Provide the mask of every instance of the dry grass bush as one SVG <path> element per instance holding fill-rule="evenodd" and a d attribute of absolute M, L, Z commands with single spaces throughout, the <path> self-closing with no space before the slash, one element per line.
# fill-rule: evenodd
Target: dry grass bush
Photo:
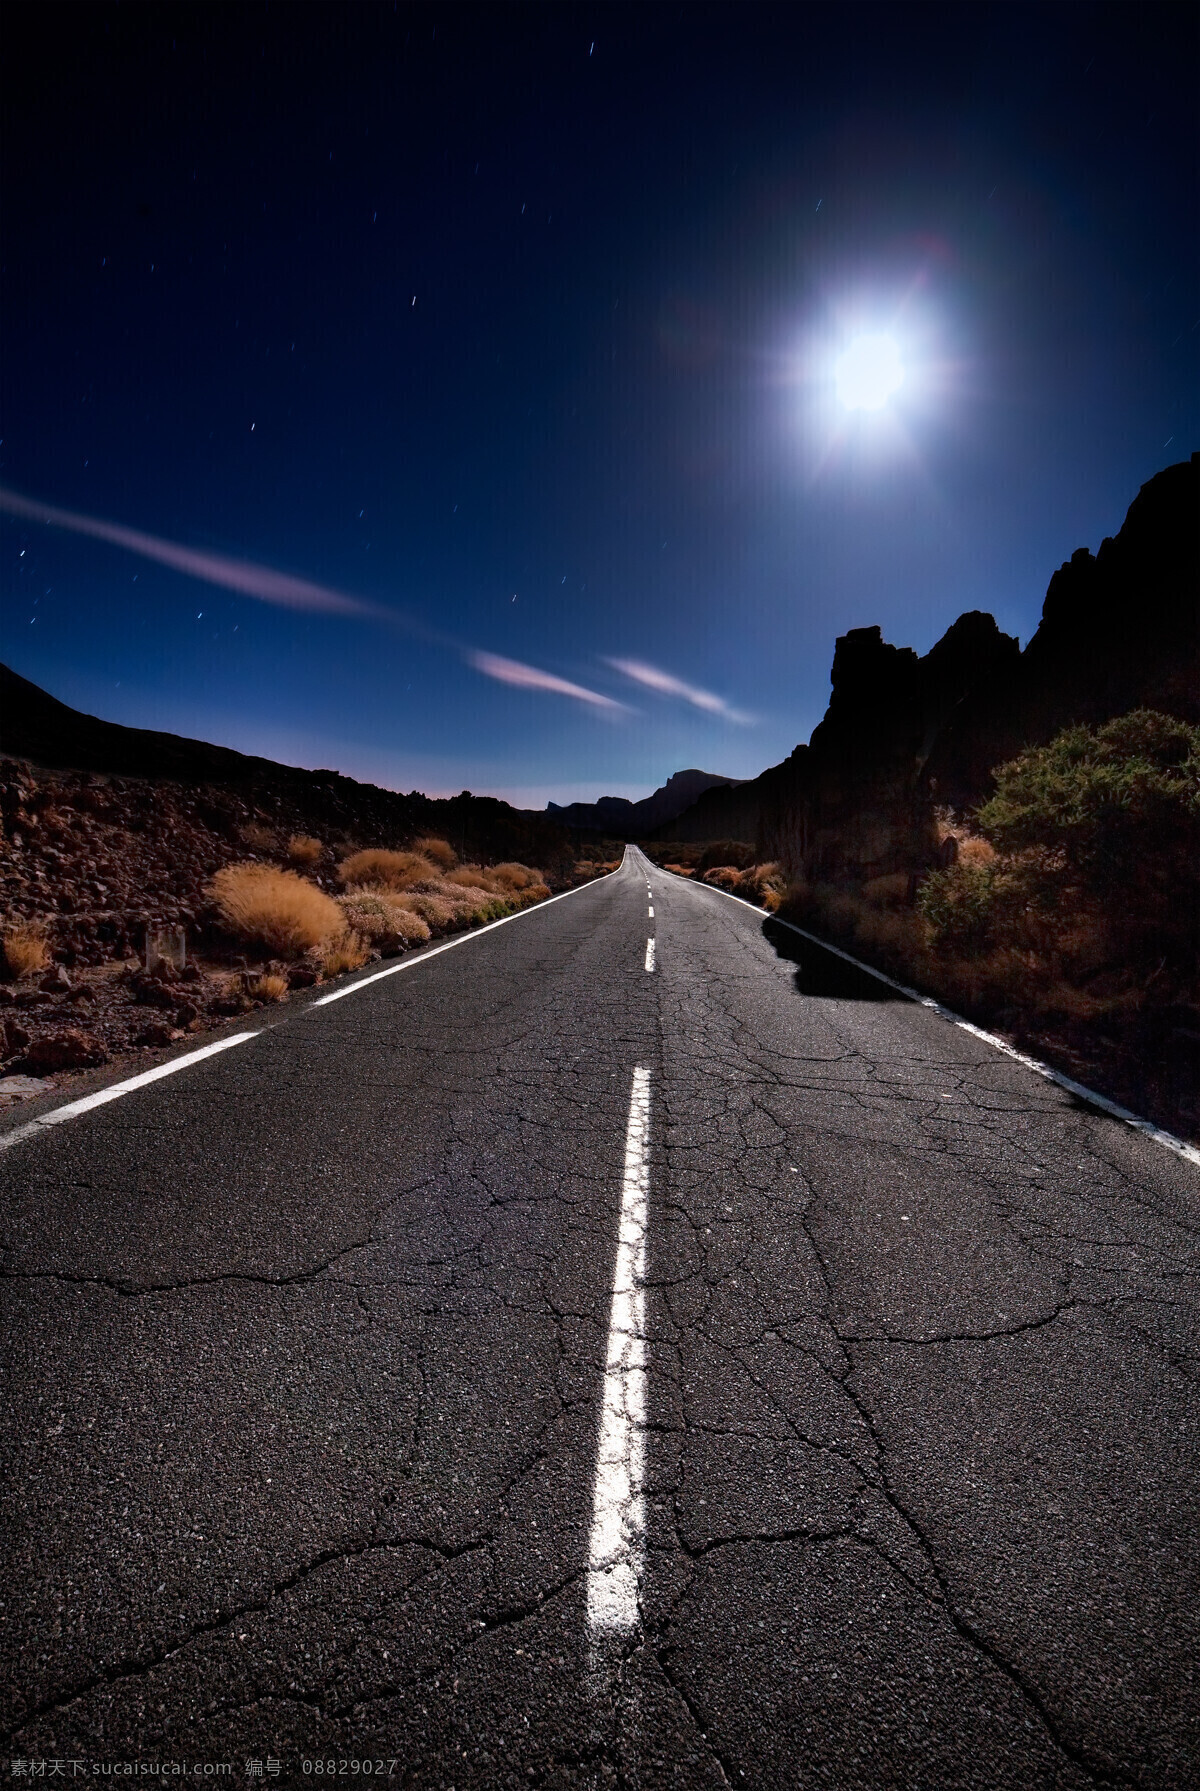
<path fill-rule="evenodd" d="M 464 864 L 449 872 L 443 880 L 445 883 L 466 888 L 481 889 L 486 887 L 484 880 L 485 874 L 481 866 L 474 864 Z"/>
<path fill-rule="evenodd" d="M 775 913 L 783 901 L 786 889 L 786 881 L 778 863 L 769 862 L 742 868 L 729 864 L 713 866 L 702 873 L 702 881 L 764 907 L 768 912 Z M 663 868 L 684 876 L 694 876 L 695 872 L 687 866 L 671 864 Z"/>
<path fill-rule="evenodd" d="M 749 867 L 740 874 L 734 891 L 745 899 L 756 902 L 770 912 L 776 912 L 781 904 L 786 890 L 786 880 L 778 862 L 771 861 Z"/>
<path fill-rule="evenodd" d="M 277 1003 L 287 999 L 289 987 L 286 977 L 275 973 L 265 973 L 251 980 L 248 985 L 248 992 L 251 997 L 260 1001 Z"/>
<path fill-rule="evenodd" d="M 927 934 L 922 922 L 912 912 L 874 908 L 864 903 L 856 903 L 852 911 L 852 925 L 855 942 L 894 968 L 906 968 L 925 963 L 927 956 Z"/>
<path fill-rule="evenodd" d="M 256 851 L 267 852 L 277 852 L 279 844 L 278 836 L 269 828 L 258 822 L 247 822 L 238 829 L 238 836 L 245 845 Z"/>
<path fill-rule="evenodd" d="M 460 889 L 438 893 L 426 891 L 413 892 L 403 896 L 404 903 L 414 914 L 420 916 L 434 932 L 440 933 L 451 929 L 455 924 L 468 918 L 482 897 L 482 892 L 467 892 Z"/>
<path fill-rule="evenodd" d="M 997 853 L 989 841 L 977 835 L 963 835 L 958 842 L 958 862 L 972 866 L 980 866 L 993 863 L 997 860 Z"/>
<path fill-rule="evenodd" d="M 3 936 L 4 957 L 10 974 L 15 978 L 33 974 L 45 970 L 50 965 L 50 953 L 44 930 L 35 923 L 22 922 L 6 930 Z"/>
<path fill-rule="evenodd" d="M 437 885 L 448 893 L 447 886 L 457 887 L 476 896 L 503 898 L 515 909 L 546 897 L 550 892 L 540 872 L 515 862 L 506 862 L 493 867 L 465 865 L 453 871 Z"/>
<path fill-rule="evenodd" d="M 869 880 L 863 885 L 861 893 L 864 901 L 875 907 L 895 907 L 905 904 L 908 899 L 910 880 L 906 872 L 894 872 Z"/>
<path fill-rule="evenodd" d="M 457 856 L 447 841 L 435 838 L 422 838 L 414 842 L 413 850 L 430 861 L 443 874 L 452 870 L 457 863 Z"/>
<path fill-rule="evenodd" d="M 291 836 L 288 843 L 287 854 L 291 864 L 311 867 L 320 860 L 323 850 L 321 841 L 312 837 L 297 834 Z"/>
<path fill-rule="evenodd" d="M 371 848 L 354 854 L 343 863 L 338 874 L 351 885 L 338 901 L 348 924 L 383 950 L 424 941 L 431 935 L 502 918 L 550 895 L 539 871 L 514 862 L 487 868 L 476 865 L 454 866 L 440 876 L 432 859 L 453 856 L 445 842 L 419 841 L 428 851 L 400 853 Z"/>
<path fill-rule="evenodd" d="M 1094 922 L 1077 917 L 1060 928 L 1054 951 L 1014 936 L 992 945 L 965 943 L 952 943 L 916 909 L 881 908 L 855 894 L 832 886 L 800 884 L 788 891 L 787 916 L 817 933 L 860 953 L 866 961 L 932 994 L 959 1011 L 1014 1018 L 1029 1026 L 1070 1024 L 1124 1011 L 1141 999 L 1141 991 L 1122 978 L 1109 990 L 1080 985 L 1102 948 Z"/>
<path fill-rule="evenodd" d="M 785 918 L 839 943 L 860 947 L 880 966 L 910 980 L 931 968 L 928 925 L 912 909 L 896 910 L 875 907 L 859 895 L 834 886 L 800 881 L 789 886 L 782 909 Z"/>
<path fill-rule="evenodd" d="M 215 991 L 220 998 L 231 1003 L 237 1003 L 243 1012 L 249 1011 L 250 1001 L 247 991 L 248 978 L 242 971 L 214 977 Z"/>
<path fill-rule="evenodd" d="M 693 873 L 692 867 L 677 863 L 672 862 L 664 864 L 662 868 L 669 873 L 688 878 L 692 877 Z"/>
<path fill-rule="evenodd" d="M 329 946 L 322 957 L 320 967 L 324 977 L 334 977 L 360 967 L 368 961 L 370 949 L 359 934 L 353 931 L 346 931 Z"/>
<path fill-rule="evenodd" d="M 541 873 L 517 862 L 504 862 L 490 868 L 487 874 L 489 886 L 497 890 L 524 891 L 536 886 L 545 887 Z"/>
<path fill-rule="evenodd" d="M 701 876 L 711 869 L 731 866 L 740 871 L 750 869 L 754 863 L 754 847 L 747 842 L 727 839 L 706 844 L 694 860 L 697 874 Z M 690 854 L 680 853 L 681 858 L 690 858 Z"/>
<path fill-rule="evenodd" d="M 340 934 L 344 926 L 342 912 L 334 900 L 298 874 L 255 863 L 242 863 L 225 867 L 217 872 L 205 892 L 215 901 L 226 929 L 241 939 L 266 945 L 271 951 L 289 956 L 323 945 Z"/>
<path fill-rule="evenodd" d="M 388 951 L 427 941 L 430 936 L 430 927 L 426 920 L 410 906 L 411 898 L 402 898 L 387 890 L 352 889 L 337 900 L 348 929 L 359 934 L 381 950 Z"/>
<path fill-rule="evenodd" d="M 436 876 L 435 866 L 427 856 L 415 851 L 395 851 L 379 848 L 367 848 L 351 855 L 339 865 L 338 876 L 348 886 L 404 890 Z"/>

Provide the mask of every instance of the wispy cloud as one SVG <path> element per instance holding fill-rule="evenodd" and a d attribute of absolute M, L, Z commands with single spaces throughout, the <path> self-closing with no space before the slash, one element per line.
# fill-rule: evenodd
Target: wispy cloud
<path fill-rule="evenodd" d="M 638 660 L 619 658 L 609 658 L 608 663 L 630 680 L 661 694 L 681 699 L 706 712 L 738 725 L 752 725 L 755 718 L 733 708 L 717 695 L 690 684 L 669 673 Z"/>
<path fill-rule="evenodd" d="M 128 527 L 28 499 L 0 486 L 0 511 L 99 539 L 168 566 L 187 575 L 234 590 L 267 603 L 295 610 L 394 621 L 399 619 L 388 609 L 335 590 L 264 566 L 176 543 Z"/>
<path fill-rule="evenodd" d="M 534 667 L 486 652 L 473 651 L 468 654 L 468 661 L 476 670 L 493 679 L 521 688 L 544 691 L 569 697 L 610 713 L 623 711 L 625 706 L 614 699 Z"/>

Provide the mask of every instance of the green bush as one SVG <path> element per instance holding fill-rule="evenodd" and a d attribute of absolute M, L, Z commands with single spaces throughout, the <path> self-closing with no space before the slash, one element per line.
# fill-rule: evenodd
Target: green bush
<path fill-rule="evenodd" d="M 931 873 L 921 887 L 917 902 L 939 952 L 979 953 L 1002 945 L 1050 949 L 1097 924 L 1121 959 L 1148 953 L 1175 959 L 1194 953 L 1200 894 L 1200 729 L 1151 710 L 1137 710 L 1095 729 L 1081 725 L 1066 728 L 1045 747 L 1031 748 L 995 771 L 996 793 L 977 813 L 978 828 L 999 854 L 993 864 L 962 863 Z"/>
<path fill-rule="evenodd" d="M 938 949 L 958 953 L 980 953 L 994 944 L 1001 907 L 998 866 L 993 863 L 978 865 L 961 863 L 932 873 L 922 883 L 917 896 L 917 909 L 931 926 Z"/>
<path fill-rule="evenodd" d="M 1200 804 L 1200 728 L 1144 708 L 1122 716 L 1095 730 L 1083 725 L 1065 729 L 1046 747 L 1030 749 L 995 772 L 996 793 L 978 812 L 978 827 L 1002 855 L 1049 850 L 1059 855 L 1064 878 L 1080 881 L 1096 895 L 1168 880 L 1179 873 L 1194 880 Z"/>

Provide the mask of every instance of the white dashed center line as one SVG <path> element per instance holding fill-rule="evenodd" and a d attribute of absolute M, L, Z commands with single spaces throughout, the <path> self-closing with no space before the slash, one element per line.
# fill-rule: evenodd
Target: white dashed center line
<path fill-rule="evenodd" d="M 638 1621 L 638 1593 L 644 1554 L 644 1447 L 646 1414 L 647 1352 L 644 1287 L 647 1240 L 649 1099 L 650 1071 L 640 1066 L 634 1070 L 627 1128 L 621 1209 L 599 1433 L 587 1580 L 587 1625 L 593 1641 L 630 1634 Z"/>
<path fill-rule="evenodd" d="M 651 937 L 647 939 L 644 969 L 648 972 L 653 972 L 655 968 L 655 939 Z"/>
<path fill-rule="evenodd" d="M 654 918 L 654 908 L 652 904 L 648 908 L 648 914 L 650 918 Z"/>

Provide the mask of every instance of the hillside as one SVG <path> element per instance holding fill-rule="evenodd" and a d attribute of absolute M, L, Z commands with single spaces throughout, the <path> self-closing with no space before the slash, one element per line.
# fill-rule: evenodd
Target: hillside
<path fill-rule="evenodd" d="M 0 1107 L 45 1088 L 43 1077 L 96 1067 L 114 1056 L 163 1048 L 252 1007 L 435 937 L 494 919 L 596 874 L 602 847 L 578 854 L 565 828 L 469 792 L 445 801 L 391 792 L 325 771 L 310 772 L 171 735 L 127 728 L 78 713 L 6 668 L 0 670 L 0 785 Z M 172 956 L 152 969 L 147 945 L 167 940 Z"/>
<path fill-rule="evenodd" d="M 68 770 L 102 777 L 179 786 L 189 797 L 241 822 L 257 820 L 296 831 L 347 837 L 361 844 L 393 845 L 429 832 L 450 839 L 463 859 L 521 859 L 551 871 L 572 861 L 574 854 L 567 828 L 549 816 L 515 809 L 495 798 L 463 794 L 446 800 L 390 791 L 326 770 L 305 770 L 185 737 L 110 723 L 70 708 L 6 666 L 0 665 L 0 755 L 48 770 Z M 7 812 L 19 805 L 10 792 L 16 767 L 8 767 L 5 780 Z"/>

